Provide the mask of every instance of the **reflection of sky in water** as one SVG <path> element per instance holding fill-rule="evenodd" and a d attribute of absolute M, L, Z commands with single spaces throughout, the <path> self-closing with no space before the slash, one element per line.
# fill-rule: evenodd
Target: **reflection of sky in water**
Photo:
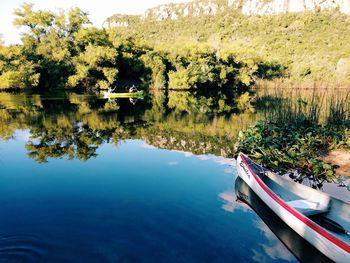
<path fill-rule="evenodd" d="M 127 140 L 116 145 L 104 143 L 98 150 L 98 157 L 85 161 L 49 158 L 48 163 L 40 164 L 27 157 L 24 144 L 29 138 L 28 131 L 20 131 L 15 134 L 14 139 L 6 142 L 0 142 L 1 159 L 0 190 L 0 201 L 2 205 L 2 214 L 0 218 L 0 233 L 1 237 L 0 246 L 3 252 L 12 247 L 23 254 L 16 259 L 40 257 L 43 262 L 136 262 L 249 262 L 261 257 L 267 262 L 281 262 L 290 261 L 291 254 L 279 254 L 272 251 L 281 244 L 274 235 L 268 235 L 260 229 L 262 223 L 258 216 L 246 207 L 235 201 L 236 196 L 232 190 L 235 177 L 234 160 L 212 155 L 195 155 L 185 152 L 158 149 L 139 140 Z M 27 252 L 20 251 L 21 246 L 29 248 Z M 29 257 L 29 251 L 34 251 L 36 256 Z M 14 260 L 8 254 L 9 260 Z"/>
<path fill-rule="evenodd" d="M 280 241 L 276 239 L 276 237 L 273 233 L 267 226 L 265 223 L 260 220 L 256 221 L 256 225 L 259 230 L 263 233 L 266 238 L 265 242 L 263 242 L 260 244 L 263 249 L 265 253 L 262 253 L 254 249 L 253 250 L 254 255 L 253 259 L 258 262 L 266 262 L 270 259 L 274 259 L 275 260 L 280 259 L 288 261 L 295 261 L 294 257 L 288 250 Z"/>
<path fill-rule="evenodd" d="M 294 257 L 284 245 L 277 239 L 275 235 L 268 227 L 260 218 L 256 218 L 253 225 L 264 237 L 258 245 L 259 249 L 255 248 L 252 248 L 253 260 L 257 262 L 268 262 L 271 260 L 282 260 L 290 262 L 291 261 L 295 261 Z M 237 201 L 237 197 L 233 189 L 219 194 L 219 196 L 224 202 L 222 208 L 226 211 L 231 213 L 235 213 L 242 212 L 255 214 L 255 212 L 247 205 L 242 202 Z"/>

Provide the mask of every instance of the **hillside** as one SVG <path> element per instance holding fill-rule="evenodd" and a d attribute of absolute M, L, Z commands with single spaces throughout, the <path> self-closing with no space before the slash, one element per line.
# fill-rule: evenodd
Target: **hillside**
<path fill-rule="evenodd" d="M 116 15 L 106 20 L 106 28 L 98 28 L 91 26 L 87 13 L 78 8 L 56 13 L 51 11 L 34 10 L 32 4 L 24 4 L 15 10 L 14 24 L 25 29 L 21 44 L 6 46 L 0 42 L 0 89 L 25 89 L 37 87 L 43 89 L 69 88 L 93 91 L 115 87 L 122 89 L 131 82 L 146 88 L 187 90 L 206 89 L 223 89 L 246 90 L 260 80 L 273 80 L 277 78 L 295 81 L 323 81 L 348 85 L 350 81 L 350 16 L 341 12 L 343 7 L 339 5 L 337 10 L 325 10 L 321 7 L 327 0 L 320 2 L 319 10 L 304 12 L 286 12 L 282 14 L 264 15 L 245 15 L 242 11 L 247 1 L 240 1 L 242 7 L 232 8 L 232 2 L 218 1 L 196 1 L 179 5 L 170 5 L 173 10 L 182 10 L 182 15 L 170 18 L 159 19 L 152 8 L 144 16 Z M 184 15 L 182 8 L 188 6 L 188 15 Z M 265 5 L 273 2 L 264 0 Z M 201 12 L 196 9 L 199 5 Z M 292 2 L 283 1 L 287 4 Z"/>
<path fill-rule="evenodd" d="M 294 79 L 335 79 L 349 80 L 350 64 L 350 36 L 347 31 L 350 26 L 350 17 L 344 13 L 350 1 L 285 1 L 290 9 L 279 12 L 284 14 L 260 16 L 254 15 L 246 16 L 243 12 L 249 3 L 265 2 L 266 5 L 283 1 L 243 1 L 243 6 L 233 8 L 233 4 L 241 1 L 195 1 L 183 4 L 161 6 L 147 11 L 143 17 L 115 15 L 106 20 L 111 30 L 126 38 L 141 39 L 160 49 L 173 49 L 177 46 L 190 45 L 207 45 L 219 50 L 223 49 L 233 51 L 241 57 L 250 58 L 257 58 L 279 65 L 285 69 L 285 76 Z M 295 12 L 297 2 L 315 12 Z M 315 8 L 311 9 L 311 2 L 320 4 L 314 4 Z M 194 9 L 200 5 L 201 9 Z M 279 13 L 274 9 L 275 11 L 269 13 Z"/>

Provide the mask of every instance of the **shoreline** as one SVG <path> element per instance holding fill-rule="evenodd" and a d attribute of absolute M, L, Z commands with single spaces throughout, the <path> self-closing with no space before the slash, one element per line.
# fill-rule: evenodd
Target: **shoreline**
<path fill-rule="evenodd" d="M 320 158 L 323 161 L 330 164 L 339 166 L 336 170 L 336 176 L 340 177 L 341 176 L 350 177 L 350 151 L 348 151 L 344 149 L 337 149 L 329 152 L 325 155 Z"/>

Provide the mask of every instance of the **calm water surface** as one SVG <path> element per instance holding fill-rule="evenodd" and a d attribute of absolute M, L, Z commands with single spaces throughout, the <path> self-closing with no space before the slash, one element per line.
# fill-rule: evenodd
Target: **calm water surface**
<path fill-rule="evenodd" d="M 209 96 L 193 96 L 187 93 L 153 94 L 141 101 L 118 100 L 108 101 L 78 94 L 36 95 L 13 94 L 1 93 L 0 98 L 0 262 L 297 262 L 296 257 L 305 261 L 305 254 L 318 262 L 325 260 L 306 244 L 299 240 L 298 247 L 291 251 L 287 248 L 289 241 L 297 238 L 280 222 L 269 223 L 270 214 L 255 202 L 249 206 L 236 201 L 237 183 L 233 157 L 234 151 L 234 139 L 239 131 L 257 120 L 259 116 L 255 109 L 240 107 L 230 94 L 221 94 L 212 100 Z"/>

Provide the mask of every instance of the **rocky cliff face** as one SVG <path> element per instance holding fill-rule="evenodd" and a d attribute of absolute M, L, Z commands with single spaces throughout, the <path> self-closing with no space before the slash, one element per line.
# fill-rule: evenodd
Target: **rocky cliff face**
<path fill-rule="evenodd" d="M 292 12 L 314 11 L 319 10 L 338 10 L 343 13 L 350 14 L 350 0 L 274 0 L 270 1 L 256 0 L 245 0 L 243 4 L 241 10 L 243 14 L 248 15 L 259 15 L 276 14 Z M 229 0 L 230 3 L 239 2 L 238 0 Z"/>
<path fill-rule="evenodd" d="M 350 0 L 196 0 L 186 3 L 161 5 L 157 7 L 148 9 L 143 16 L 125 15 L 117 14 L 107 19 L 104 24 L 105 27 L 126 27 L 130 24 L 145 19 L 157 21 L 169 20 L 175 20 L 182 17 L 196 17 L 204 15 L 215 15 L 227 10 L 236 10 L 247 16 L 256 15 L 270 15 L 297 12 L 325 10 L 333 10 L 350 15 Z"/>
<path fill-rule="evenodd" d="M 211 15 L 227 9 L 234 9 L 239 11 L 246 15 L 262 15 L 281 14 L 291 12 L 316 11 L 319 10 L 338 10 L 343 13 L 350 14 L 350 0 L 196 0 L 188 3 L 163 5 L 147 10 L 143 17 L 149 19 L 160 21 L 168 19 L 174 20 L 180 17 L 186 17 L 190 16 L 194 17 L 202 15 Z"/>

